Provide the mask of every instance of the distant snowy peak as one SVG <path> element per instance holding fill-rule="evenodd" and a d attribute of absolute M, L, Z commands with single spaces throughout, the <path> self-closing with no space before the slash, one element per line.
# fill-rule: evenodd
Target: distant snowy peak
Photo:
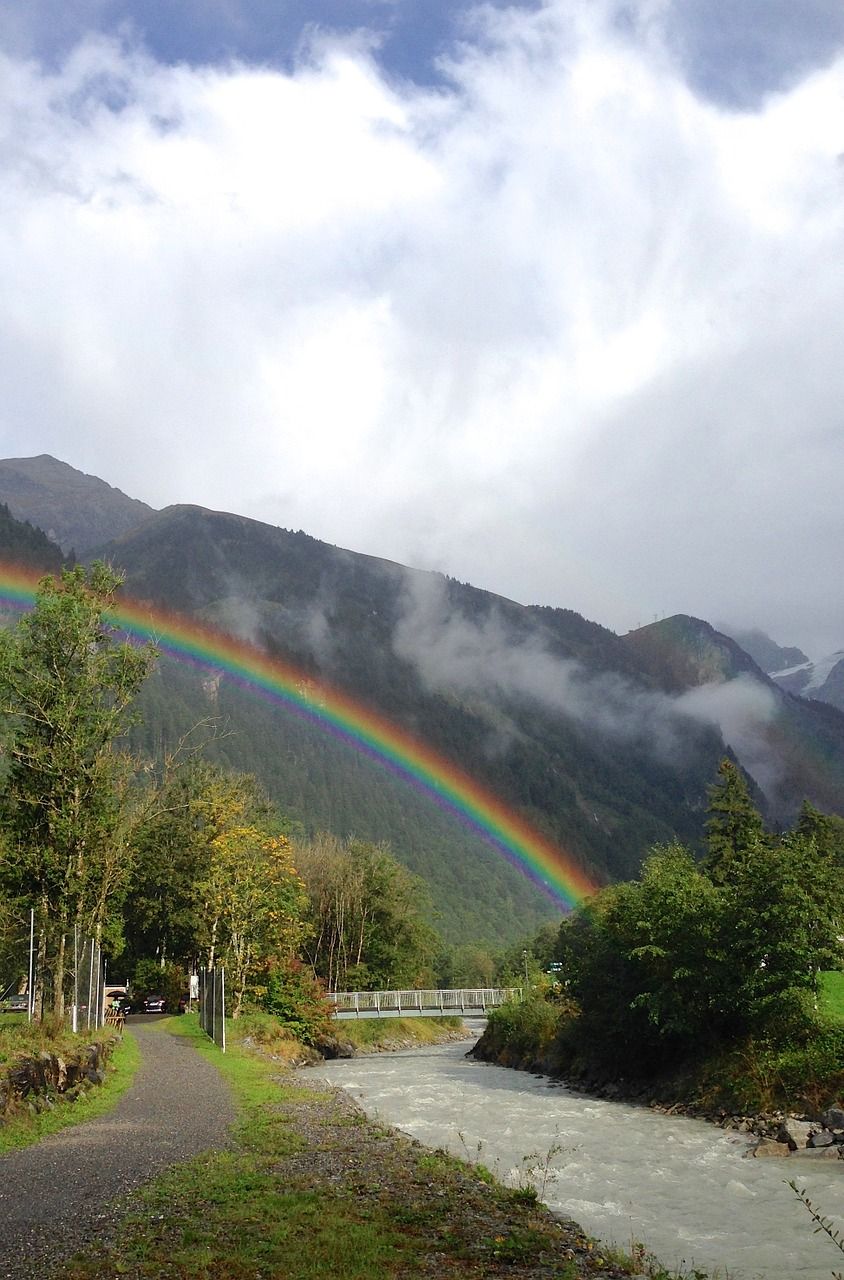
<path fill-rule="evenodd" d="M 728 623 L 718 622 L 714 625 L 718 631 L 734 640 L 757 664 L 762 670 L 770 675 L 785 668 L 789 669 L 808 664 L 810 660 L 806 654 L 797 647 L 780 645 L 762 630 L 737 628 Z"/>
<path fill-rule="evenodd" d="M 829 703 L 844 711 L 844 650 L 840 650 L 814 663 L 809 661 L 771 673 L 771 677 L 785 691 L 808 698 Z"/>

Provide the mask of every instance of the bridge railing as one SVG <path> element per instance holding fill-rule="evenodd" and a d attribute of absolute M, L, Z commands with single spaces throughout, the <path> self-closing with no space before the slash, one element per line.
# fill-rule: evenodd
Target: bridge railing
<path fill-rule="evenodd" d="M 523 988 L 475 988 L 465 989 L 394 990 L 371 992 L 332 992 L 325 997 L 334 1007 L 335 1016 L 382 1016 L 386 1013 L 396 1014 L 429 1012 L 448 1013 L 482 1012 L 489 1008 L 497 1007 L 506 1000 L 521 998 Z"/>

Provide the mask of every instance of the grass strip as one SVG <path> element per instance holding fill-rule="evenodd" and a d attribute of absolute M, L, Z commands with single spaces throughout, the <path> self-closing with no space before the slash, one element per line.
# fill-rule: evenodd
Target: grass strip
<path fill-rule="evenodd" d="M 615 1257 L 585 1236 L 576 1224 L 558 1222 L 539 1204 L 532 1188 L 505 1189 L 485 1170 L 468 1165 L 441 1151 L 432 1152 L 392 1130 L 369 1120 L 342 1091 L 303 1081 L 267 1055 L 251 1054 L 232 1041 L 225 1056 L 200 1032 L 193 1015 L 170 1021 L 168 1029 L 192 1039 L 198 1051 L 214 1062 L 232 1088 L 237 1107 L 232 1150 L 207 1154 L 174 1167 L 142 1192 L 114 1238 L 59 1268 L 57 1280 L 261 1280 L 394 1280 L 399 1277 L 452 1278 L 505 1277 L 511 1280 L 609 1280 L 634 1274 L 669 1275 L 636 1259 Z"/>
<path fill-rule="evenodd" d="M 828 1016 L 844 1024 L 844 971 L 829 971 L 821 974 L 821 1003 L 822 1011 Z"/>
<path fill-rule="evenodd" d="M 34 1114 L 24 1111 L 14 1113 L 0 1123 L 0 1154 L 29 1146 L 62 1129 L 94 1118 L 110 1111 L 130 1086 L 140 1063 L 140 1054 L 136 1040 L 130 1034 L 125 1034 L 110 1055 L 106 1068 L 106 1078 L 102 1085 L 92 1086 L 69 1100 L 58 1095 L 51 1109 Z"/>
<path fill-rule="evenodd" d="M 335 1022 L 335 1030 L 339 1039 L 350 1041 L 356 1048 L 372 1052 L 399 1047 L 439 1044 L 458 1037 L 461 1033 L 468 1038 L 469 1034 L 459 1016 L 438 1017 L 368 1018 L 343 1019 Z"/>

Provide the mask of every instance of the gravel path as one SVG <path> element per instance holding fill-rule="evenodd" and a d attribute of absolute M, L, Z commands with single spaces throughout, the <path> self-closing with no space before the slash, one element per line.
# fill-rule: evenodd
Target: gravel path
<path fill-rule="evenodd" d="M 153 1023 L 133 1023 L 129 1029 L 138 1041 L 143 1061 L 132 1085 L 109 1114 L 64 1130 L 24 1150 L 0 1156 L 0 1276 L 5 1280 L 26 1280 L 44 1276 L 47 1266 L 103 1235 L 124 1212 L 129 1193 L 167 1167 L 206 1150 L 227 1146 L 227 1129 L 235 1115 L 228 1088 L 215 1068 L 195 1051 L 189 1040 L 168 1034 Z"/>

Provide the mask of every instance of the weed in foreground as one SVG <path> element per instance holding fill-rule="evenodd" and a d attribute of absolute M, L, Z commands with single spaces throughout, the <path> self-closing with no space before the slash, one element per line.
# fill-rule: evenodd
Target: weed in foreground
<path fill-rule="evenodd" d="M 807 1210 L 812 1220 L 815 1224 L 814 1234 L 825 1234 L 839 1251 L 844 1254 L 844 1238 L 829 1219 L 823 1216 L 808 1196 L 804 1188 L 800 1188 L 794 1180 L 790 1180 L 787 1184 Z M 844 1280 L 841 1272 L 833 1273 L 833 1280 Z"/>

